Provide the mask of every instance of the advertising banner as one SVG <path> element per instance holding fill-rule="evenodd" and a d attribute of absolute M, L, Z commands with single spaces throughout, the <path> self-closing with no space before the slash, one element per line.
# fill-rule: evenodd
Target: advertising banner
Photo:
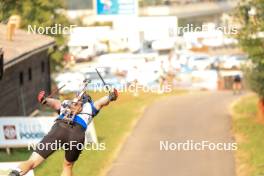
<path fill-rule="evenodd" d="M 137 0 L 96 0 L 96 11 L 97 15 L 137 15 Z"/>
<path fill-rule="evenodd" d="M 0 148 L 22 147 L 26 147 L 29 145 L 33 144 L 37 144 L 49 131 L 54 123 L 54 120 L 57 118 L 51 117 L 14 117 L 2 118 L 1 116 L 0 121 Z M 97 139 L 95 130 L 93 122 L 88 126 L 88 128 L 86 132 L 86 142 L 93 142 L 97 143 Z"/>

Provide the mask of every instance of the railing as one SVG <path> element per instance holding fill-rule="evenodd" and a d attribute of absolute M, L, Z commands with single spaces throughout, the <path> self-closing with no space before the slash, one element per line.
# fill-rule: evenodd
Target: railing
<path fill-rule="evenodd" d="M 142 1 L 142 3 L 140 3 L 141 8 L 142 7 L 146 7 L 156 5 L 168 5 L 166 6 L 175 5 L 184 5 L 193 4 L 206 3 L 210 2 L 208 3 L 216 3 L 236 1 L 237 0 L 162 0 L 164 1 L 160 0 L 155 0 L 157 1 L 152 1 L 150 2 L 146 1 Z"/>
<path fill-rule="evenodd" d="M 138 13 L 142 16 L 164 15 L 171 15 L 176 16 L 179 18 L 185 18 L 197 16 L 212 15 L 230 11 L 236 7 L 238 1 L 234 0 L 224 1 L 225 0 L 219 1 L 204 1 L 200 0 L 199 2 L 186 4 L 180 6 L 174 3 L 175 4 L 165 5 L 157 5 L 155 6 L 141 7 Z M 188 1 L 190 0 L 185 0 Z"/>

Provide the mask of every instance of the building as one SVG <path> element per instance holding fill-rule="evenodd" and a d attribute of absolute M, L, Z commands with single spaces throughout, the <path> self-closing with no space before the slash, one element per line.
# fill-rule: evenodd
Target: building
<path fill-rule="evenodd" d="M 51 83 L 50 76 L 49 55 L 47 51 L 51 47 L 55 44 L 53 38 L 46 36 L 42 35 L 30 34 L 28 32 L 21 30 L 16 30 L 12 41 L 8 41 L 6 36 L 7 26 L 0 24 L 0 47 L 2 51 L 3 56 L 1 65 L 1 58 L 0 61 L 0 70 L 4 70 L 0 74 L 0 116 L 23 116 L 28 115 L 34 111 L 38 107 L 37 96 L 38 92 L 42 89 L 50 92 Z"/>

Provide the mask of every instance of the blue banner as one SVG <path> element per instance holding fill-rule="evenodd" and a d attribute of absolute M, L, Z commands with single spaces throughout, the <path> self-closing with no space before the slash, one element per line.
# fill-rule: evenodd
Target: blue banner
<path fill-rule="evenodd" d="M 135 15 L 137 6 L 136 8 L 137 3 L 135 2 L 138 0 L 95 0 L 97 1 L 97 5 L 96 9 L 97 11 L 97 15 Z"/>

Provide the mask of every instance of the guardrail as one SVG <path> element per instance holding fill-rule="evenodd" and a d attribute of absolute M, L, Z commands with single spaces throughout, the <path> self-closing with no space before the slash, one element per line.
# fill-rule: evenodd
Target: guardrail
<path fill-rule="evenodd" d="M 176 16 L 179 18 L 185 18 L 201 16 L 217 14 L 230 11 L 236 7 L 237 3 L 237 1 L 225 1 L 221 2 L 208 2 L 194 3 L 183 5 L 179 5 L 175 4 L 167 6 L 168 5 L 152 6 L 144 7 L 140 8 L 139 13 L 142 16 L 149 16 L 158 15 L 156 16 L 169 15 Z"/>

